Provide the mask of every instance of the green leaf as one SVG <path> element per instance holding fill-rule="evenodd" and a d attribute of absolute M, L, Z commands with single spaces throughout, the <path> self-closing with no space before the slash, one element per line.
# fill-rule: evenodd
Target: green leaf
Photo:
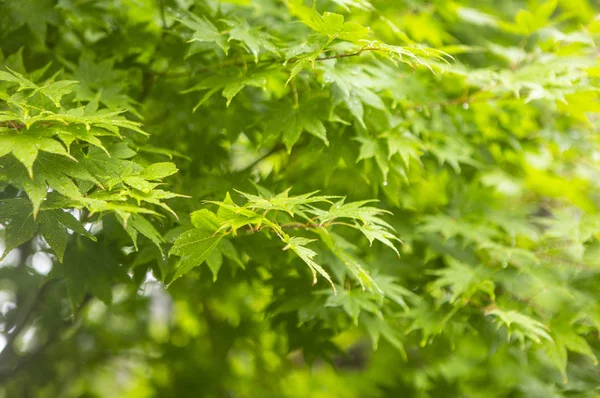
<path fill-rule="evenodd" d="M 486 315 L 491 315 L 495 317 L 498 324 L 506 327 L 509 336 L 515 336 L 523 345 L 526 338 L 535 341 L 536 343 L 540 343 L 544 340 L 552 342 L 553 340 L 548 331 L 548 327 L 540 322 L 528 316 L 513 310 L 509 311 L 505 311 L 498 308 L 495 308 L 488 311 Z"/>
<path fill-rule="evenodd" d="M 382 336 L 395 348 L 399 351 L 405 360 L 407 357 L 406 352 L 401 340 L 401 337 L 397 331 L 397 329 L 392 327 L 387 321 L 379 317 L 363 315 L 361 319 L 368 333 L 371 338 L 374 349 L 377 349 L 380 338 Z"/>
<path fill-rule="evenodd" d="M 69 236 L 68 229 L 86 237 L 93 241 L 96 241 L 96 237 L 90 234 L 72 214 L 59 210 L 48 210 L 40 212 L 38 220 L 39 224 L 39 231 L 42 235 L 48 244 L 57 256 L 62 263 Z"/>
<path fill-rule="evenodd" d="M 345 9 L 346 11 L 350 11 L 351 8 L 354 8 L 367 11 L 368 10 L 372 10 L 373 8 L 372 4 L 369 1 L 365 0 L 333 0 L 333 2 L 339 5 Z"/>
<path fill-rule="evenodd" d="M 37 229 L 33 216 L 31 204 L 27 200 L 19 199 L 5 199 L 0 202 L 0 222 L 5 225 L 4 242 L 4 251 L 0 258 L 1 261 L 11 250 L 32 239 L 36 233 Z"/>
<path fill-rule="evenodd" d="M 362 311 L 370 312 L 380 318 L 384 318 L 378 305 L 373 300 L 374 298 L 370 295 L 361 290 L 362 291 L 350 290 L 352 291 L 342 290 L 337 294 L 329 296 L 326 302 L 326 306 L 337 307 L 341 307 L 353 321 L 355 325 L 358 325 L 358 319 Z"/>
<path fill-rule="evenodd" d="M 343 28 L 344 22 L 344 15 L 329 12 L 325 12 L 322 16 L 323 22 L 320 29 L 321 32 L 329 36 L 335 36 L 340 33 Z"/>
<path fill-rule="evenodd" d="M 268 34 L 251 28 L 246 21 L 227 21 L 231 27 L 229 33 L 229 37 L 228 41 L 234 40 L 243 43 L 249 52 L 253 54 L 256 63 L 258 62 L 258 58 L 261 48 L 265 49 L 270 52 L 276 53 L 277 51 L 276 47 L 271 42 Z"/>
<path fill-rule="evenodd" d="M 363 290 L 369 289 L 375 291 L 380 294 L 383 294 L 384 292 L 368 271 L 355 256 L 349 253 L 349 250 L 357 248 L 350 244 L 340 236 L 324 229 L 319 229 L 317 231 L 323 242 L 347 268 L 360 284 Z"/>
<path fill-rule="evenodd" d="M 207 264 L 211 271 L 213 275 L 213 283 L 217 280 L 218 273 L 223 263 L 223 256 L 220 250 L 216 249 L 211 252 L 206 259 Z"/>
<path fill-rule="evenodd" d="M 224 238 L 219 242 L 218 249 L 222 255 L 237 264 L 240 268 L 244 269 L 245 267 L 244 263 L 241 258 L 236 247 L 229 239 Z"/>
<path fill-rule="evenodd" d="M 156 163 L 149 166 L 143 171 L 141 175 L 144 179 L 152 181 L 156 180 L 160 180 L 171 175 L 175 174 L 178 170 L 175 164 L 170 162 L 163 162 L 159 163 Z"/>
<path fill-rule="evenodd" d="M 163 239 L 161 235 L 151 223 L 145 218 L 139 214 L 133 214 L 127 221 L 126 229 L 131 228 L 140 233 L 144 236 L 148 238 L 159 250 L 162 256 L 163 252 L 162 247 Z M 137 241 L 134 239 L 134 243 L 137 250 Z"/>
<path fill-rule="evenodd" d="M 188 14 L 189 19 L 178 19 L 178 21 L 194 31 L 191 41 L 208 42 L 213 42 L 219 46 L 226 54 L 228 52 L 229 46 L 224 36 L 220 34 L 217 28 L 209 20 L 204 17 L 199 17 L 193 14 Z"/>
<path fill-rule="evenodd" d="M 82 125 L 73 125 L 69 126 L 54 126 L 49 128 L 49 131 L 57 135 L 69 150 L 71 144 L 76 140 L 86 142 L 99 148 L 106 152 L 107 151 L 102 142 L 98 137 L 101 136 L 106 135 L 105 131 L 97 128 L 89 128 L 89 129 Z"/>
<path fill-rule="evenodd" d="M 217 235 L 204 229 L 193 229 L 183 233 L 175 242 L 169 253 L 171 255 L 176 255 L 181 257 L 176 266 L 175 272 L 169 283 L 169 285 L 179 278 L 187 273 L 194 268 L 202 264 L 210 255 L 217 246 L 222 238 L 222 235 Z"/>
<path fill-rule="evenodd" d="M 237 206 L 230 196 L 229 192 L 227 192 L 225 197 L 222 203 L 226 206 L 219 206 L 216 214 L 219 219 L 227 220 L 235 217 L 237 213 L 231 209 Z"/>
<path fill-rule="evenodd" d="M 40 86 L 39 92 L 50 99 L 56 107 L 60 107 L 61 103 L 60 102 L 63 96 L 71 93 L 73 88 L 78 82 L 74 81 L 61 80 L 63 81 L 49 82 L 47 83 L 41 87 Z"/>
<path fill-rule="evenodd" d="M 209 232 L 216 232 L 219 228 L 222 222 L 218 215 L 216 215 L 212 212 L 206 209 L 202 209 L 191 213 L 191 222 L 196 228 L 203 229 Z"/>
<path fill-rule="evenodd" d="M 386 134 L 388 153 L 388 159 L 391 159 L 394 155 L 399 155 L 403 162 L 406 169 L 408 169 L 410 164 L 410 160 L 413 159 L 420 163 L 420 157 L 422 153 L 421 145 L 417 139 L 414 136 L 407 132 L 395 132 Z"/>
<path fill-rule="evenodd" d="M 409 290 L 398 283 L 398 279 L 394 277 L 386 275 L 377 275 L 374 279 L 377 285 L 385 297 L 397 304 L 404 309 L 408 311 L 408 305 L 405 300 L 406 298 L 415 299 L 419 296 Z"/>
<path fill-rule="evenodd" d="M 101 245 L 94 244 L 87 240 L 83 240 L 76 245 L 69 245 L 65 252 L 63 264 L 56 272 L 65 278 L 69 295 L 73 309 L 77 308 L 84 299 L 88 292 L 99 299 L 108 306 L 112 301 L 112 287 L 115 282 L 127 283 L 129 279 L 126 273 L 113 256 L 114 253 Z"/>
<path fill-rule="evenodd" d="M 290 249 L 296 253 L 309 267 L 313 275 L 313 285 L 317 283 L 317 274 L 319 274 L 325 278 L 330 284 L 335 294 L 337 294 L 337 290 L 329 274 L 318 264 L 313 259 L 318 253 L 304 246 L 308 244 L 308 243 L 316 241 L 313 239 L 309 239 L 301 237 L 286 237 L 282 240 L 287 244 L 284 248 L 284 250 Z"/>
<path fill-rule="evenodd" d="M 44 137 L 38 134 L 20 133 L 12 133 L 6 129 L 0 129 L 0 157 L 4 156 L 11 153 L 26 167 L 30 176 L 33 177 L 33 165 L 38 155 L 38 151 L 43 151 L 60 155 L 70 158 L 72 158 L 65 149 L 63 145 L 54 139 Z"/>
<path fill-rule="evenodd" d="M 289 153 L 300 138 L 302 133 L 305 131 L 322 140 L 325 145 L 328 147 L 327 130 L 322 121 L 327 119 L 327 113 L 328 105 L 320 101 L 307 102 L 302 101 L 297 109 L 288 109 L 280 119 L 270 121 L 266 130 L 267 134 L 272 135 L 282 134 L 283 143 L 284 143 Z"/>
<path fill-rule="evenodd" d="M 126 184 L 133 188 L 141 191 L 145 193 L 149 193 L 159 184 L 155 183 L 152 183 L 141 177 L 135 176 L 126 176 L 123 180 Z"/>
<path fill-rule="evenodd" d="M 366 159 L 374 158 L 382 174 L 384 181 L 387 181 L 387 176 L 389 172 L 388 156 L 385 147 L 380 144 L 379 140 L 369 137 L 356 137 L 355 140 L 359 141 L 361 145 L 357 162 Z"/>
<path fill-rule="evenodd" d="M 7 181 L 10 175 L 11 181 L 16 187 L 25 191 L 32 204 L 34 217 L 36 217 L 40 207 L 46 197 L 48 190 L 45 179 L 41 175 L 41 173 L 35 173 L 33 179 L 30 178 L 25 167 L 15 159 L 3 158 L 5 159 L 0 160 L 1 168 L 5 174 Z"/>
<path fill-rule="evenodd" d="M 431 271 L 430 273 L 439 277 L 431 284 L 429 289 L 441 291 L 445 288 L 450 288 L 452 292 L 449 302 L 453 303 L 460 297 L 462 303 L 467 303 L 474 295 L 480 291 L 489 295 L 491 300 L 495 300 L 494 284 L 491 280 L 487 279 L 488 272 L 484 269 L 480 267 L 476 267 L 466 264 L 446 255 L 445 260 L 448 266 L 442 269 Z"/>
<path fill-rule="evenodd" d="M 355 22 L 345 22 L 342 30 L 337 36 L 338 38 L 352 42 L 358 42 L 370 33 L 370 29 Z"/>
<path fill-rule="evenodd" d="M 9 72 L 0 71 L 0 80 L 5 82 L 18 83 L 19 85 L 19 91 L 29 89 L 35 90 L 40 88 L 37 85 L 26 78 L 21 74 L 8 68 Z"/>

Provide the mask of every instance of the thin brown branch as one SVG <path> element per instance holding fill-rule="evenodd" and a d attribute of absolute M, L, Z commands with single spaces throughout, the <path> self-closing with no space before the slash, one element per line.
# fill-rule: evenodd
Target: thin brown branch
<path fill-rule="evenodd" d="M 330 221 L 323 223 L 316 223 L 312 220 L 306 223 L 302 223 L 298 222 L 285 224 L 280 225 L 280 227 L 286 229 L 286 228 L 295 229 L 303 229 L 307 228 L 311 229 L 324 228 L 331 226 L 337 225 L 341 225 L 353 228 L 357 227 L 356 225 L 344 222 L 338 221 Z"/>
<path fill-rule="evenodd" d="M 315 61 L 322 61 L 334 59 L 339 59 L 356 56 L 360 56 L 363 52 L 372 51 L 382 51 L 384 50 L 380 48 L 364 47 L 363 48 L 356 52 L 352 53 L 344 53 L 315 59 Z M 293 62 L 297 62 L 295 59 Z M 291 60 L 290 63 L 292 62 Z"/>
<path fill-rule="evenodd" d="M 8 121 L 0 121 L 0 127 L 8 127 L 18 131 L 25 127 L 25 124 L 16 121 L 10 120 Z"/>
<path fill-rule="evenodd" d="M 253 59 L 247 58 L 240 59 L 231 59 L 218 64 L 218 68 L 221 69 L 225 67 L 236 67 L 245 66 L 252 63 L 257 65 L 262 64 L 293 64 L 299 61 L 301 59 L 294 58 L 287 60 L 283 58 L 266 58 L 253 62 Z M 350 53 L 345 53 L 322 57 L 315 59 L 315 62 L 319 62 L 334 59 L 339 59 L 357 56 L 359 56 L 363 53 L 369 51 L 384 51 L 383 49 L 377 48 L 372 48 L 363 48 L 358 51 Z M 192 71 L 180 71 L 171 73 L 167 72 L 157 73 L 154 75 L 160 77 L 172 78 L 187 77 L 192 75 Z M 209 67 L 201 67 L 195 70 L 201 72 L 214 72 L 216 69 Z"/>

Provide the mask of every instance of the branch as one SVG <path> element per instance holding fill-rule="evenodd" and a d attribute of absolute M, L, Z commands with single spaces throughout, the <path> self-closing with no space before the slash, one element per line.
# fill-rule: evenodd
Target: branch
<path fill-rule="evenodd" d="M 13 345 L 15 340 L 28 323 L 31 317 L 35 311 L 42 302 L 42 300 L 48 290 L 51 286 L 59 281 L 59 279 L 50 279 L 41 284 L 41 285 L 33 295 L 29 297 L 23 311 L 16 318 L 13 332 L 8 335 L 7 338 L 6 344 L 0 353 L 0 362 L 6 359 L 6 357 L 14 354 L 14 349 Z"/>
<path fill-rule="evenodd" d="M 276 145 L 267 152 L 264 154 L 260 156 L 248 165 L 243 168 L 239 170 L 236 171 L 239 173 L 244 173 L 253 168 L 261 162 L 270 156 L 279 151 L 284 149 L 285 147 L 282 145 Z"/>
<path fill-rule="evenodd" d="M 254 62 L 251 58 L 239 60 L 232 59 L 219 63 L 218 67 L 221 69 L 224 67 L 238 67 L 253 63 L 258 64 L 293 64 L 299 61 L 299 59 L 293 59 L 287 60 L 283 58 L 267 58 Z M 317 58 L 316 57 L 315 62 L 319 62 L 334 59 L 339 59 L 357 56 L 359 56 L 363 53 L 369 51 L 387 51 L 384 49 L 367 47 L 369 48 L 363 47 L 358 51 L 350 53 L 345 53 Z M 154 75 L 169 78 L 188 77 L 192 75 L 192 73 L 188 71 L 180 71 L 171 73 L 166 72 L 162 73 L 157 73 Z M 197 69 L 197 71 L 206 72 L 214 72 L 215 68 L 205 67 L 201 67 Z"/>
<path fill-rule="evenodd" d="M 378 48 L 364 47 L 363 48 L 356 52 L 352 53 L 344 53 L 326 57 L 316 58 L 315 61 L 323 61 L 333 59 L 338 59 L 356 56 L 360 56 L 363 52 L 370 51 L 385 51 L 385 49 Z M 289 62 L 292 63 L 297 62 L 297 60 L 292 61 Z"/>
<path fill-rule="evenodd" d="M 294 222 L 280 225 L 281 228 L 285 229 L 289 228 L 290 229 L 303 229 L 307 228 L 312 229 L 325 228 L 336 225 L 341 225 L 357 229 L 359 226 L 350 223 L 339 221 L 335 221 L 331 220 L 324 223 L 317 223 L 312 220 L 306 223 Z M 261 229 L 265 227 L 264 225 Z"/>
<path fill-rule="evenodd" d="M 15 121 L 11 120 L 7 121 L 0 121 L 0 127 L 8 127 L 18 131 L 25 127 L 26 127 L 25 124 Z"/>
<path fill-rule="evenodd" d="M 32 352 L 21 359 L 14 367 L 0 371 L 0 386 L 9 381 L 11 381 L 21 372 L 26 369 L 28 364 L 31 363 L 46 351 L 60 337 L 63 332 L 67 331 L 76 324 L 79 316 L 86 305 L 90 302 L 93 297 L 92 295 L 88 294 L 74 312 L 72 320 L 63 322 L 62 326 L 52 331 L 45 342 Z M 50 281 L 47 281 L 38 291 L 38 292 L 42 290 L 42 288 L 47 289 Z M 41 295 L 36 295 L 36 302 L 40 302 Z M 59 281 L 57 278 L 51 281 Z M 9 346 L 8 342 L 5 348 Z M 6 351 L 2 351 L 3 354 Z"/>

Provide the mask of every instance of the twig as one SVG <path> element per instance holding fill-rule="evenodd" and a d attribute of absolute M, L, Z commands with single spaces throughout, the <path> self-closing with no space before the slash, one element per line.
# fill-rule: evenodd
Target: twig
<path fill-rule="evenodd" d="M 24 124 L 11 120 L 7 121 L 0 121 L 0 127 L 9 127 L 17 131 L 25 127 L 25 124 Z"/>
<path fill-rule="evenodd" d="M 295 222 L 280 225 L 280 228 L 285 229 L 306 229 L 306 228 L 310 229 L 325 228 L 336 225 L 341 225 L 353 228 L 358 228 L 358 226 L 353 224 L 348 223 L 339 221 L 330 221 L 323 223 L 316 223 L 312 220 L 306 223 Z M 256 231 L 259 231 L 269 226 L 263 225 Z"/>
<path fill-rule="evenodd" d="M 315 61 L 323 61 L 333 59 L 338 59 L 356 56 L 358 56 L 367 51 L 383 51 L 384 49 L 379 48 L 363 47 L 363 48 L 356 52 L 352 53 L 347 53 L 339 54 L 331 56 L 316 58 Z M 297 62 L 297 60 L 292 61 Z M 290 61 L 291 64 L 293 62 L 291 61 Z"/>

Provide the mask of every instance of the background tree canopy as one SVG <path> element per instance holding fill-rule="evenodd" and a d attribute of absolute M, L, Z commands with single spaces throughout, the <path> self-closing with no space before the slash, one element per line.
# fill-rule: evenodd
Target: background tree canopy
<path fill-rule="evenodd" d="M 0 0 L 0 253 L 0 397 L 598 397 L 600 393 L 600 224 L 599 55 L 600 7 L 594 0 L 506 1 L 480 0 L 165 0 Z"/>

